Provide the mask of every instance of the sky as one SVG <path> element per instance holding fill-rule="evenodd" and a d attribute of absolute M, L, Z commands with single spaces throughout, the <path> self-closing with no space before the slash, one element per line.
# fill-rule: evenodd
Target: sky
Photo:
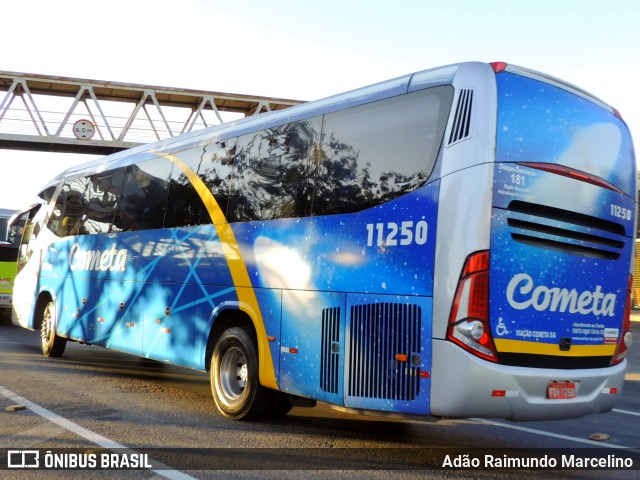
<path fill-rule="evenodd" d="M 305 100 L 320 98 L 420 70 L 465 61 L 504 61 L 550 74 L 585 89 L 616 108 L 628 124 L 637 144 L 640 139 L 640 2 L 636 0 L 546 0 L 528 1 L 506 0 L 458 0 L 451 2 L 428 0 L 241 0 L 110 0 L 106 2 L 67 0 L 25 0 L 1 5 L 0 70 L 27 73 Z M 40 187 L 64 169 L 95 157 L 82 155 L 0 150 L 0 207 L 18 209 L 28 206 Z"/>

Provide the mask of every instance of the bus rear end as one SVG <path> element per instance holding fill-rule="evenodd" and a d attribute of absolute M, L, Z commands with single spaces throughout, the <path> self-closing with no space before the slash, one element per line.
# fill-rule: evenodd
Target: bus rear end
<path fill-rule="evenodd" d="M 439 381 L 432 400 L 434 415 L 504 417 L 519 420 L 566 418 L 610 410 L 619 399 L 624 381 L 625 356 L 630 345 L 631 263 L 633 258 L 636 211 L 635 160 L 629 131 L 616 111 L 582 91 L 550 77 L 498 63 L 496 70 L 497 117 L 489 248 L 470 253 L 460 273 L 447 329 L 446 371 L 456 374 Z"/>

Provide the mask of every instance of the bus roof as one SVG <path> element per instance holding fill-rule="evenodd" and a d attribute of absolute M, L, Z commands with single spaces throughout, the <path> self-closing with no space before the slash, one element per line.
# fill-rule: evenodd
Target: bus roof
<path fill-rule="evenodd" d="M 46 184 L 41 191 L 56 185 L 61 179 L 89 174 L 120 166 L 124 166 L 139 161 L 139 155 L 168 153 L 195 145 L 204 141 L 208 143 L 242 135 L 248 132 L 271 127 L 379 100 L 405 93 L 435 86 L 451 84 L 460 66 L 472 64 L 481 65 L 488 69 L 492 69 L 492 64 L 480 62 L 466 62 L 438 67 L 409 74 L 321 99 L 308 102 L 285 109 L 263 113 L 219 125 L 214 126 L 125 150 L 71 167 Z M 499 62 L 507 71 L 541 80 L 577 94 L 615 113 L 614 109 L 596 97 L 575 86 L 551 76 L 510 64 Z"/>

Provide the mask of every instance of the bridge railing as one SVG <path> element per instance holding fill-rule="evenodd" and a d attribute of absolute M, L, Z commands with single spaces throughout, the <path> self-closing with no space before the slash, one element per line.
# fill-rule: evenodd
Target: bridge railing
<path fill-rule="evenodd" d="M 175 88 L 0 71 L 0 148 L 85 153 L 109 153 L 214 125 L 236 118 L 290 107 L 304 102 L 296 100 Z"/>

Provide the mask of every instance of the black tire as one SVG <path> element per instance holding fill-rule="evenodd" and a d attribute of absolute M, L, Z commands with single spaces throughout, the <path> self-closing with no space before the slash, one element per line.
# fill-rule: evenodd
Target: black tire
<path fill-rule="evenodd" d="M 49 300 L 42 311 L 41 322 L 41 346 L 44 357 L 59 357 L 63 355 L 67 341 L 68 340 L 57 335 L 56 330 L 57 320 L 54 302 Z"/>
<path fill-rule="evenodd" d="M 270 418 L 278 418 L 286 415 L 293 407 L 288 395 L 284 393 L 276 391 L 272 391 L 273 397 L 271 401 L 271 405 L 268 411 L 266 412 L 265 417 Z"/>
<path fill-rule="evenodd" d="M 213 397 L 215 404 L 223 416 L 232 419 L 239 420 L 260 418 L 267 415 L 272 405 L 273 392 L 260 385 L 259 380 L 257 347 L 251 336 L 243 327 L 231 327 L 223 332 L 215 345 L 212 356 L 210 372 L 210 378 Z"/>

